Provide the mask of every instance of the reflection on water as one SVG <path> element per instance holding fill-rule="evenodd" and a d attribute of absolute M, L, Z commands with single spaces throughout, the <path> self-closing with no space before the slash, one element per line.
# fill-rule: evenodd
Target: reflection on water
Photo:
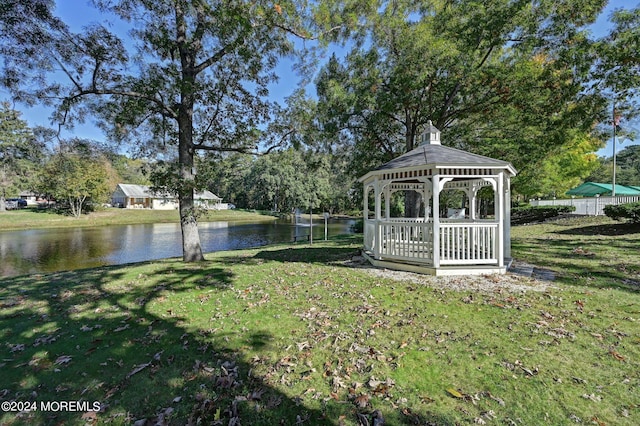
<path fill-rule="evenodd" d="M 78 269 L 182 256 L 180 224 L 141 224 L 132 225 L 69 229 L 33 229 L 29 230 L 0 232 L 0 276 L 7 276 Z M 287 221 L 276 221 L 264 223 L 238 224 L 226 222 L 199 223 L 199 229 L 203 251 L 208 252 L 254 247 L 281 242 L 289 242 L 309 234 L 309 226 L 296 226 Z M 350 233 L 351 220 L 329 220 L 329 236 Z M 314 224 L 314 239 L 324 239 L 324 223 Z"/>

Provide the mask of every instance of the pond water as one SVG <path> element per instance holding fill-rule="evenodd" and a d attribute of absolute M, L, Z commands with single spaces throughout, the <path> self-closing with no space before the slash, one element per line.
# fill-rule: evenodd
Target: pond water
<path fill-rule="evenodd" d="M 165 223 L 98 227 L 90 228 L 40 229 L 0 232 L 0 277 L 37 273 L 53 272 L 136 262 L 182 256 L 181 233 L 179 224 Z M 203 252 L 210 252 L 255 247 L 276 243 L 306 240 L 309 233 L 309 224 L 296 225 L 290 221 L 278 220 L 272 222 L 250 223 L 217 222 L 199 223 L 199 230 Z M 328 225 L 328 236 L 350 233 L 354 220 L 330 219 Z M 324 239 L 324 220 L 314 221 L 313 232 L 314 240 Z"/>

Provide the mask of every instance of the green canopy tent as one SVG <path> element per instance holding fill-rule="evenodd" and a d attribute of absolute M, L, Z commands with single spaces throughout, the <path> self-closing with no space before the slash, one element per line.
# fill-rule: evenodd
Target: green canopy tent
<path fill-rule="evenodd" d="M 590 182 L 586 182 L 566 192 L 569 195 L 588 197 L 592 197 L 598 195 L 612 195 L 612 184 Z M 615 191 L 616 195 L 640 195 L 640 189 L 628 186 L 620 185 L 615 185 Z"/>

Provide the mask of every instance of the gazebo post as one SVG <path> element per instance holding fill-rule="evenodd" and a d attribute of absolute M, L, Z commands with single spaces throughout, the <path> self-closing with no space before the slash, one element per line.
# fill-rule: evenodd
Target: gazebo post
<path fill-rule="evenodd" d="M 369 185 L 365 185 L 364 187 L 363 208 L 363 214 L 365 222 L 368 220 L 369 213 L 368 198 L 369 189 Z"/>
<path fill-rule="evenodd" d="M 381 220 L 381 199 L 380 182 L 378 178 L 374 179 L 375 207 L 375 227 L 374 250 L 374 259 L 380 259 L 381 244 L 382 244 L 381 226 L 380 222 Z"/>
<path fill-rule="evenodd" d="M 386 220 L 390 220 L 390 200 L 391 196 L 390 185 L 386 185 L 384 190 L 385 204 L 385 216 Z"/>
<path fill-rule="evenodd" d="M 505 198 L 504 202 L 505 206 L 504 211 L 505 212 L 504 217 L 503 223 L 504 229 L 504 237 L 503 241 L 504 253 L 505 258 L 511 259 L 511 235 L 510 231 L 511 213 L 511 204 L 510 183 L 510 179 L 504 179 L 505 185 L 504 190 Z"/>
<path fill-rule="evenodd" d="M 497 185 L 495 193 L 495 219 L 498 224 L 498 234 L 495 242 L 497 250 L 498 267 L 504 267 L 504 248 L 503 244 L 504 238 L 504 219 L 503 221 L 505 207 L 504 202 L 504 193 L 503 189 L 504 185 L 504 172 L 499 172 L 497 179 Z"/>
<path fill-rule="evenodd" d="M 432 210 L 431 214 L 433 219 L 432 224 L 433 228 L 432 229 L 433 264 L 434 268 L 438 268 L 440 265 L 440 224 L 439 213 L 440 175 L 438 173 L 432 177 Z"/>
<path fill-rule="evenodd" d="M 424 221 L 426 224 L 430 216 L 429 215 L 429 201 L 431 198 L 433 192 L 431 182 L 427 179 L 423 179 L 422 184 L 422 195 L 424 203 Z"/>
<path fill-rule="evenodd" d="M 476 213 L 477 205 L 477 193 L 480 187 L 477 182 L 473 182 L 469 188 L 469 218 L 474 222 L 477 218 L 477 211 Z"/>

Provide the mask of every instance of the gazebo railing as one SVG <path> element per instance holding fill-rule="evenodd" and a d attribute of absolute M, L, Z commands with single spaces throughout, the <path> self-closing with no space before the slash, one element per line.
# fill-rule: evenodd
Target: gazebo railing
<path fill-rule="evenodd" d="M 440 264 L 444 265 L 461 264 L 493 264 L 498 262 L 497 255 L 497 238 L 498 224 L 485 222 L 475 223 L 455 223 L 449 222 L 440 224 L 440 237 L 439 244 Z"/>
<path fill-rule="evenodd" d="M 382 243 L 380 247 L 380 255 L 383 257 L 411 261 L 419 261 L 423 263 L 432 263 L 433 240 L 432 233 L 432 224 L 427 222 L 410 222 L 380 221 L 380 233 Z"/>
<path fill-rule="evenodd" d="M 365 220 L 364 229 L 364 246 L 367 251 L 376 252 L 376 247 L 380 258 L 394 259 L 433 265 L 433 223 L 420 218 L 416 219 L 393 219 L 389 220 L 381 220 L 377 222 L 379 230 L 376 230 L 376 220 L 370 219 Z M 447 265 L 497 264 L 497 248 L 498 223 L 487 221 L 441 221 L 438 243 L 439 247 L 438 251 L 440 264 Z"/>

